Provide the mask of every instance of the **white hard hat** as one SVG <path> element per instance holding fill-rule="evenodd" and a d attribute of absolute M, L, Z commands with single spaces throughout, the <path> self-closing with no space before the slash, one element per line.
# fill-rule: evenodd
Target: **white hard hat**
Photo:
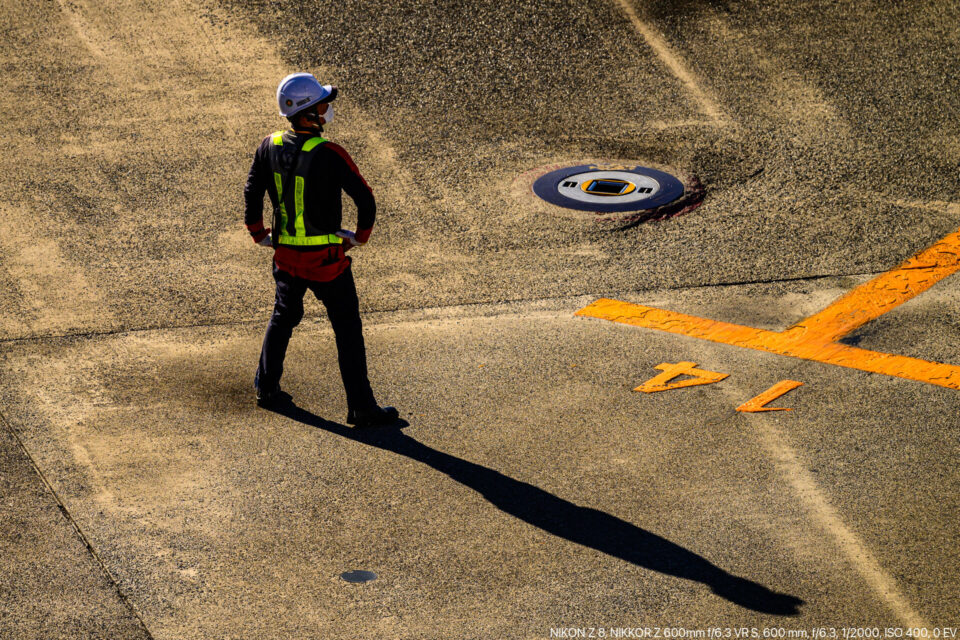
<path fill-rule="evenodd" d="M 309 73 L 302 72 L 286 76 L 280 83 L 277 90 L 277 99 L 281 117 L 289 117 L 313 105 L 324 102 L 329 102 L 336 98 L 337 92 L 337 87 L 330 85 L 321 85 L 313 75 Z"/>

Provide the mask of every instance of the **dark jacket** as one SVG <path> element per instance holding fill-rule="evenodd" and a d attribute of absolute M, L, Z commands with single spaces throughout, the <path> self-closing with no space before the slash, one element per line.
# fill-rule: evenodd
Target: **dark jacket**
<path fill-rule="evenodd" d="M 342 211 L 341 192 L 345 191 L 355 202 L 358 213 L 356 237 L 362 243 L 368 240 L 374 224 L 376 212 L 375 201 L 371 190 L 347 152 L 337 144 L 328 141 L 315 148 L 304 190 L 304 218 L 323 233 L 335 233 L 342 228 Z M 314 281 L 329 281 L 340 275 L 350 264 L 350 258 L 345 255 L 341 244 L 320 247 L 275 246 L 274 260 L 278 268 L 295 276 Z M 276 211 L 277 195 L 269 154 L 272 136 L 266 136 L 256 151 L 244 190 L 245 204 L 245 224 L 255 242 L 261 241 L 269 233 L 263 223 L 263 195 L 267 192 Z M 317 134 L 297 131 L 297 141 L 300 146 L 308 139 Z M 275 229 L 278 221 L 272 223 Z"/>

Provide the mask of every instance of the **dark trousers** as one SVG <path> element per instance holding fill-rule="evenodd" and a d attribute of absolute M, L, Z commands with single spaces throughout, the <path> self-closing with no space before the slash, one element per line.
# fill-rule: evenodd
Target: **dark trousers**
<path fill-rule="evenodd" d="M 274 277 L 276 281 L 276 298 L 274 310 L 265 335 L 255 382 L 260 389 L 271 389 L 277 386 L 282 375 L 285 353 L 293 330 L 300 322 L 304 314 L 303 301 L 306 290 L 310 289 L 325 307 L 334 332 L 338 353 L 339 366 L 350 409 L 365 409 L 377 405 L 367 375 L 365 348 L 359 311 L 359 302 L 350 266 L 334 280 L 327 282 L 310 281 L 289 274 L 274 266 Z"/>

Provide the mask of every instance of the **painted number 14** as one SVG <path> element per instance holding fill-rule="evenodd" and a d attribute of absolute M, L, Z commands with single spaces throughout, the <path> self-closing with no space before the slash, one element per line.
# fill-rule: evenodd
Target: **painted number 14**
<path fill-rule="evenodd" d="M 652 393 L 688 387 L 715 383 L 727 378 L 729 374 L 714 372 L 696 368 L 696 363 L 684 361 L 675 364 L 663 363 L 655 366 L 662 372 L 633 390 L 650 394 Z M 737 411 L 746 412 L 779 411 L 788 411 L 793 409 L 787 408 L 765 406 L 769 403 L 803 384 L 801 381 L 785 380 L 774 385 L 767 390 L 737 407 Z M 686 376 L 683 380 L 676 380 L 682 376 Z"/>

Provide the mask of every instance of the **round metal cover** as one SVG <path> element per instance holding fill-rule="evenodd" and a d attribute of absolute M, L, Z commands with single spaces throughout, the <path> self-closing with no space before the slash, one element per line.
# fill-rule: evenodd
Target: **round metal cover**
<path fill-rule="evenodd" d="M 533 191 L 540 198 L 558 206 L 586 211 L 601 212 L 623 212 L 653 209 L 674 201 L 683 195 L 684 187 L 680 180 L 665 172 L 640 166 L 590 164 L 567 167 L 549 172 L 533 182 Z"/>
<path fill-rule="evenodd" d="M 363 583 L 371 581 L 377 578 L 377 576 L 374 572 L 361 570 L 353 570 L 341 574 L 341 578 L 347 582 L 356 583 Z"/>

